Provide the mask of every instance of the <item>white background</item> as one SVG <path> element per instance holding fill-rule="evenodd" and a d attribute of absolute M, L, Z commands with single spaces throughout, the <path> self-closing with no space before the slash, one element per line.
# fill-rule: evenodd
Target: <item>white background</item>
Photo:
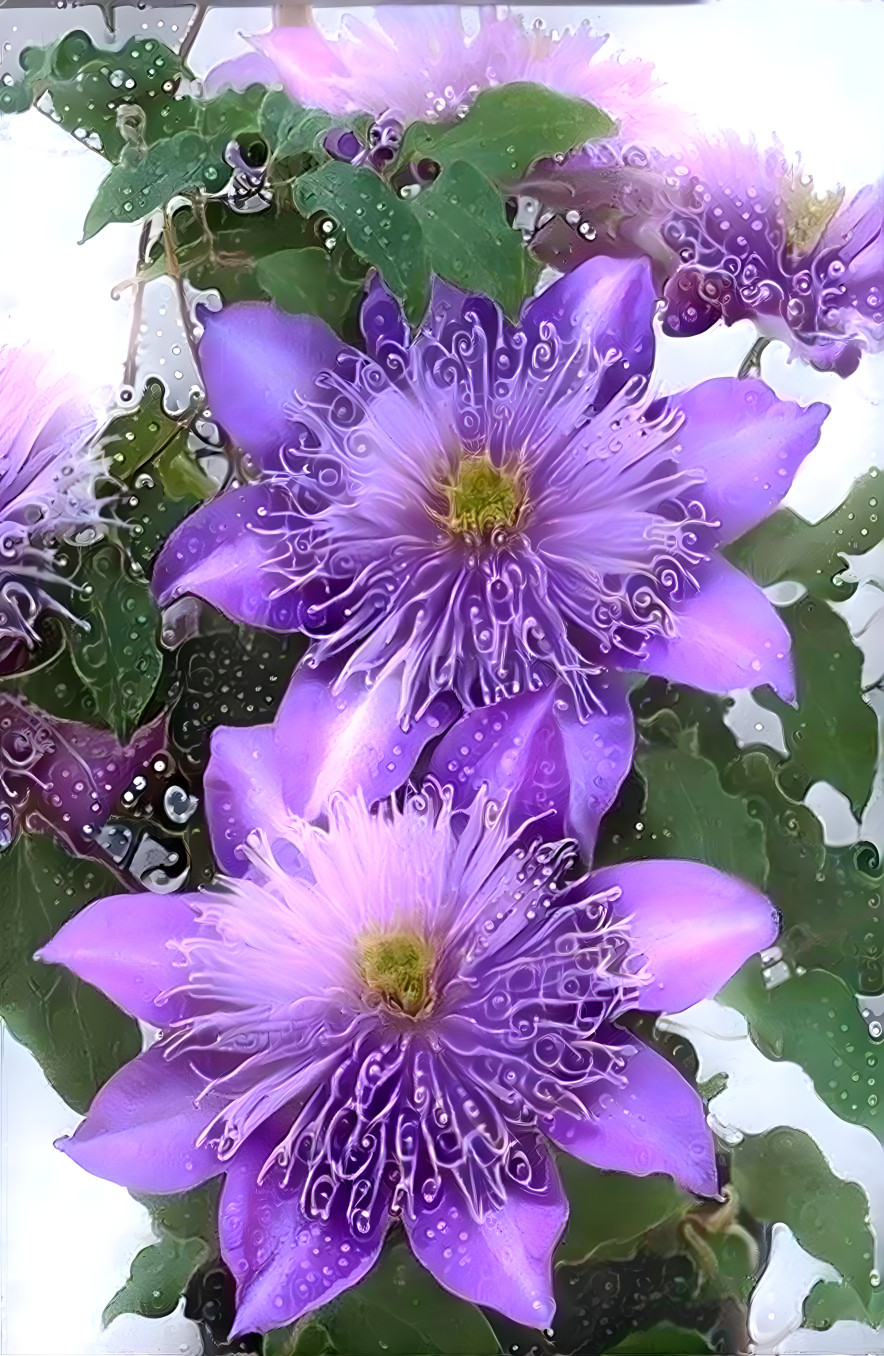
<path fill-rule="evenodd" d="M 850 192 L 884 172 L 884 3 L 880 0 L 714 0 L 704 5 L 546 7 L 521 11 L 554 27 L 586 19 L 612 36 L 612 45 L 654 62 L 673 100 L 697 112 L 707 128 L 730 127 L 766 142 L 775 133 L 789 152 L 799 152 L 822 190 L 842 183 Z M 131 1256 L 151 1239 L 146 1215 L 123 1190 L 88 1176 L 51 1147 L 54 1138 L 73 1129 L 77 1118 L 52 1093 L 31 1057 L 4 1035 L 2 1070 L 2 1308 L 0 1349 L 9 1356 L 88 1356 L 94 1353 L 198 1353 L 194 1327 L 178 1315 L 156 1323 L 124 1316 L 100 1335 L 101 1308 L 126 1277 Z M 82 247 L 77 242 L 85 212 L 105 169 L 104 162 L 35 113 L 0 120 L 0 340 L 29 338 L 51 347 L 92 385 L 112 392 L 121 379 L 129 328 L 128 291 L 115 292 L 132 274 L 138 228 L 113 225 Z M 884 1239 L 884 1150 L 867 1131 L 836 1121 L 796 1066 L 770 1065 L 749 1045 L 741 1018 L 709 1002 L 672 1021 L 698 1045 L 704 1079 L 720 1069 L 730 1072 L 729 1088 L 712 1104 L 717 1125 L 729 1134 L 788 1123 L 812 1130 L 838 1173 L 865 1183 L 880 1237 Z M 868 359 L 847 383 L 789 362 L 779 345 L 764 356 L 764 376 L 782 396 L 828 400 L 833 407 L 821 441 L 800 474 L 789 502 L 814 519 L 839 502 L 853 478 L 881 456 L 884 358 Z M 884 1353 L 883 1335 L 848 1323 L 827 1334 L 797 1333 L 803 1296 L 825 1269 L 801 1252 L 785 1228 L 777 1226 L 772 1263 L 754 1298 L 751 1327 L 760 1352 Z M 734 374 L 754 335 L 748 323 L 689 341 L 661 341 L 659 376 L 671 390 L 711 375 Z M 70 12 L 0 10 L 0 35 L 8 64 L 23 42 L 40 43 L 69 27 L 87 27 L 97 40 L 106 38 L 100 11 L 91 7 Z M 211 11 L 191 55 L 197 74 L 245 47 L 237 31 L 254 32 L 269 24 L 269 9 Z M 869 679 L 884 670 L 884 636 L 877 622 L 880 593 L 865 586 L 850 606 L 851 620 L 865 630 Z M 146 27 L 172 43 L 187 12 L 118 10 L 118 26 L 126 35 Z M 831 841 L 851 841 L 859 831 L 844 805 L 818 788 L 811 803 L 824 806 Z M 777 734 L 744 700 L 740 706 L 741 729 Z M 863 831 L 881 841 L 884 818 L 879 804 L 868 815 Z M 318 18 L 323 27 L 336 25 L 342 11 L 326 9 Z"/>

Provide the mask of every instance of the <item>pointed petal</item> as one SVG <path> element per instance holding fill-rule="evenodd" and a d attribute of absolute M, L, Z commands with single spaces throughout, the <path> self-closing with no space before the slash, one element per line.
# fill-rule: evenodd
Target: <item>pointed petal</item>
<path fill-rule="evenodd" d="M 100 989 L 108 998 L 136 1018 L 162 1028 L 184 1015 L 182 998 L 178 994 L 158 1002 L 162 994 L 182 983 L 188 973 L 183 954 L 175 943 L 197 934 L 200 929 L 194 910 L 202 898 L 196 893 L 164 896 L 148 893 L 111 896 L 98 900 L 71 918 L 36 955 L 45 963 L 64 965 L 80 978 Z"/>
<path fill-rule="evenodd" d="M 206 600 L 235 621 L 281 632 L 295 632 L 299 626 L 299 598 L 275 563 L 280 558 L 279 522 L 290 523 L 291 503 L 281 486 L 262 482 L 227 491 L 194 511 L 168 538 L 155 562 L 152 585 L 161 606 L 188 592 Z"/>
<path fill-rule="evenodd" d="M 292 26 L 276 26 L 267 33 L 255 35 L 251 40 L 256 48 L 272 62 L 279 79 L 294 102 L 310 107 L 319 107 L 332 114 L 362 110 L 362 104 L 355 103 L 346 88 L 350 72 L 339 54 L 345 44 L 330 42 L 313 24 Z"/>
<path fill-rule="evenodd" d="M 754 582 L 720 558 L 715 558 L 702 568 L 699 592 L 682 605 L 677 616 L 678 636 L 670 640 L 655 637 L 647 645 L 648 655 L 635 666 L 646 672 L 712 692 L 724 693 L 737 688 L 754 688 L 768 683 L 786 702 L 795 700 L 795 681 L 789 632 L 773 606 Z"/>
<path fill-rule="evenodd" d="M 380 1191 L 368 1234 L 353 1233 L 345 1215 L 332 1200 L 328 1220 L 307 1219 L 300 1205 L 301 1177 L 295 1172 L 289 1185 L 283 1186 L 281 1170 L 274 1168 L 259 1185 L 258 1175 L 284 1132 L 275 1141 L 260 1132 L 252 1136 L 229 1164 L 219 1206 L 219 1225 L 222 1254 L 236 1280 L 236 1315 L 232 1335 L 275 1329 L 295 1321 L 304 1313 L 326 1303 L 362 1278 L 376 1261 L 382 1247 L 388 1221 L 389 1191 Z"/>
<path fill-rule="evenodd" d="M 196 1139 L 217 1111 L 207 1100 L 198 1108 L 194 1100 L 205 1084 L 184 1058 L 165 1060 L 160 1046 L 154 1045 L 116 1073 L 97 1095 L 86 1117 L 72 1136 L 58 1141 L 56 1146 L 87 1171 L 138 1192 L 163 1194 L 189 1190 L 223 1171 L 214 1150 L 207 1145 L 196 1147 Z"/>
<path fill-rule="evenodd" d="M 206 816 L 214 855 L 223 872 L 234 877 L 245 875 L 249 866 L 239 850 L 250 833 L 259 828 L 264 829 L 272 837 L 272 826 L 285 821 L 287 813 L 283 792 L 284 767 L 294 751 L 279 747 L 273 725 L 252 727 L 217 727 L 211 735 L 210 755 L 204 778 Z"/>
<path fill-rule="evenodd" d="M 574 1156 L 597 1167 L 643 1176 L 657 1172 L 667 1173 L 680 1184 L 700 1195 L 717 1195 L 718 1185 L 713 1142 L 699 1095 L 664 1057 L 637 1042 L 638 1052 L 629 1058 L 625 1072 L 626 1084 L 621 1089 L 609 1083 L 591 1084 L 582 1097 L 588 1109 L 584 1120 L 565 1112 L 557 1112 L 548 1133 L 555 1143 Z"/>
<path fill-rule="evenodd" d="M 564 334 L 575 333 L 601 357 L 608 357 L 611 365 L 602 380 L 594 401 L 596 409 L 602 409 L 632 376 L 649 376 L 654 360 L 653 320 L 657 303 L 648 259 L 617 259 L 595 256 L 559 278 L 538 296 L 527 303 L 522 314 L 522 326 L 532 334 L 542 325 L 550 324 Z"/>
<path fill-rule="evenodd" d="M 374 274 L 369 283 L 360 313 L 360 325 L 368 354 L 382 367 L 392 381 L 396 381 L 407 369 L 409 348 L 411 340 L 410 330 L 400 303 L 389 291 L 378 274 Z"/>
<path fill-rule="evenodd" d="M 282 82 L 275 66 L 269 58 L 256 51 L 252 51 L 219 63 L 208 72 L 203 81 L 203 93 L 208 97 L 213 97 L 227 89 L 243 91 L 256 84 L 271 86 Z"/>
<path fill-rule="evenodd" d="M 445 735 L 433 753 L 429 772 L 443 784 L 453 784 L 458 803 L 468 804 L 480 787 L 486 784 L 493 800 L 509 795 L 509 816 L 514 824 L 542 815 L 541 830 L 548 839 L 575 835 L 587 858 L 591 857 L 600 820 L 612 803 L 631 764 L 634 742 L 634 726 L 623 684 L 614 676 L 598 690 L 608 712 L 579 721 L 566 688 L 561 683 L 466 713 Z"/>
<path fill-rule="evenodd" d="M 446 1289 L 466 1300 L 496 1309 L 513 1320 L 537 1329 L 550 1326 L 555 1310 L 552 1283 L 552 1253 L 567 1221 L 568 1206 L 556 1168 L 545 1147 L 535 1143 L 524 1146 L 531 1165 L 531 1187 L 508 1185 L 506 1206 L 486 1212 L 481 1222 L 476 1220 L 452 1172 L 442 1169 L 442 1189 L 433 1207 L 424 1206 L 416 1217 L 405 1214 L 406 1231 L 416 1257 Z"/>
<path fill-rule="evenodd" d="M 214 312 L 200 311 L 204 334 L 199 346 L 200 363 L 213 416 L 221 423 L 233 441 L 253 458 L 258 467 L 269 470 L 276 462 L 279 448 L 291 435 L 293 410 L 313 393 L 318 374 L 334 368 L 340 354 L 349 350 L 323 321 L 313 316 L 287 315 L 268 303 L 237 303 Z"/>
<path fill-rule="evenodd" d="M 621 894 L 614 906 L 616 914 L 629 919 L 629 932 L 634 950 L 645 956 L 652 979 L 634 1006 L 643 1011 L 679 1012 L 702 999 L 714 996 L 751 955 L 772 945 L 779 931 L 779 917 L 766 897 L 749 884 L 698 862 L 674 860 L 628 862 L 594 872 L 587 886 L 593 893 L 617 888 Z"/>
<path fill-rule="evenodd" d="M 334 689 L 335 667 L 328 663 L 311 670 L 303 666 L 295 674 L 277 716 L 277 739 L 287 754 L 284 771 L 284 797 L 289 810 L 310 820 L 320 814 L 333 793 L 350 794 L 361 790 L 369 804 L 386 797 L 405 782 L 427 742 L 438 735 L 456 716 L 460 708 L 451 694 L 440 694 L 424 715 L 403 732 L 397 717 L 401 696 L 400 674 L 394 673 L 367 687 L 360 674 L 348 679 L 336 693 Z"/>
<path fill-rule="evenodd" d="M 425 745 L 452 722 L 460 709 L 455 699 L 446 693 L 435 700 L 427 712 L 404 732 L 397 720 L 401 681 L 395 674 L 367 687 L 360 674 L 350 679 L 335 693 L 336 665 L 326 664 L 313 668 L 302 665 L 294 674 L 273 726 L 220 727 L 212 734 L 211 753 L 205 777 L 207 819 L 218 863 L 229 875 L 243 875 L 248 867 L 238 849 L 251 831 L 263 827 L 269 834 L 291 814 L 313 820 L 323 812 L 331 795 L 361 792 L 370 805 L 390 795 L 406 781 Z"/>
<path fill-rule="evenodd" d="M 830 407 L 819 402 L 804 408 L 792 401 L 780 400 L 764 382 L 755 379 L 719 378 L 705 382 L 674 397 L 672 403 L 687 416 L 678 434 L 681 450 L 678 458 L 682 470 L 701 470 L 708 482 L 697 491 L 711 520 L 721 521 L 720 540 L 729 543 L 767 516 L 787 492 L 800 465 L 819 440 L 822 425 Z"/>

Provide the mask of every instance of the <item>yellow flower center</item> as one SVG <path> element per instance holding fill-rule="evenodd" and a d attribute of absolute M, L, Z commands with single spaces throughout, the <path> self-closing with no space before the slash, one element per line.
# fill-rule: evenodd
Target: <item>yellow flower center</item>
<path fill-rule="evenodd" d="M 397 932 L 365 934 L 359 941 L 359 968 L 366 986 L 371 992 L 380 996 L 387 1004 L 415 1017 L 427 1007 L 430 999 L 430 980 L 435 957 L 433 946 L 418 934 L 407 930 Z"/>
<path fill-rule="evenodd" d="M 491 537 L 496 531 L 515 527 L 525 502 L 525 488 L 520 468 L 497 468 L 487 453 L 480 456 L 463 456 L 455 478 L 440 487 L 448 500 L 447 512 L 439 519 L 452 535 Z"/>
<path fill-rule="evenodd" d="M 843 188 L 818 195 L 815 191 L 812 179 L 808 176 L 800 178 L 794 171 L 784 182 L 784 214 L 787 247 L 793 253 L 799 255 L 806 254 L 813 250 L 844 199 L 845 193 Z"/>

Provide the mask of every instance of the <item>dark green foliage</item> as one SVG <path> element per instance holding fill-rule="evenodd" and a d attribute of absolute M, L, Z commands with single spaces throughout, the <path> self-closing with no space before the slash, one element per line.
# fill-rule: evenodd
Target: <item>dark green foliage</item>
<path fill-rule="evenodd" d="M 611 120 L 596 107 L 580 99 L 567 97 L 541 85 L 523 82 L 481 91 L 465 117 L 456 121 L 411 125 L 404 135 L 399 164 L 429 159 L 445 166 L 464 160 L 490 179 L 504 187 L 514 185 L 537 159 L 564 153 L 593 139 L 610 135 L 615 128 Z"/>
<path fill-rule="evenodd" d="M 18 111 L 49 96 L 53 119 L 80 140 L 88 140 L 112 162 L 118 161 L 134 136 L 145 146 L 181 132 L 194 125 L 195 102 L 178 97 L 182 79 L 190 74 L 175 53 L 154 38 L 132 38 L 118 51 L 98 49 L 86 33 L 74 30 L 45 49 L 29 48 L 22 55 L 23 76 L 20 84 L 7 88 L 0 97 L 0 112 Z"/>
<path fill-rule="evenodd" d="M 33 960 L 34 952 L 53 937 L 64 922 L 97 897 L 120 892 L 119 881 L 102 865 L 71 857 L 46 837 L 23 834 L 0 857 L 0 1014 L 14 1037 L 32 1052 L 55 1090 L 75 1110 L 83 1113 L 102 1084 L 142 1048 L 138 1025 L 94 989 L 72 977 L 65 969 Z"/>
<path fill-rule="evenodd" d="M 105 1327 L 121 1314 L 132 1313 L 151 1318 L 161 1318 L 173 1312 L 193 1272 L 207 1259 L 208 1249 L 200 1239 L 187 1239 L 165 1238 L 160 1242 L 147 1247 L 137 1254 L 133 1260 L 128 1279 L 107 1305 L 102 1316 L 102 1323 Z"/>
<path fill-rule="evenodd" d="M 254 275 L 259 285 L 280 308 L 293 314 L 304 313 L 315 314 L 339 331 L 343 330 L 347 319 L 354 312 L 361 285 L 359 280 L 345 279 L 338 273 L 330 253 L 318 246 L 277 251 L 256 261 Z"/>
<path fill-rule="evenodd" d="M 613 1172 L 603 1172 L 566 1155 L 559 1155 L 559 1169 L 571 1207 L 567 1231 L 555 1254 L 557 1263 L 577 1263 L 598 1255 L 606 1258 L 633 1256 L 644 1234 L 665 1222 L 683 1214 L 693 1202 L 693 1198 L 667 1177 L 659 1174 L 641 1178 Z"/>
<path fill-rule="evenodd" d="M 83 550 L 74 578 L 78 589 L 76 608 L 79 625 L 71 627 L 69 636 L 72 664 L 93 696 L 97 715 L 125 742 L 135 728 L 154 690 L 163 664 L 157 641 L 159 613 L 145 578 L 127 560 L 123 550 L 108 541 Z"/>
<path fill-rule="evenodd" d="M 319 169 L 300 177 L 295 186 L 295 202 L 300 212 L 309 218 L 320 213 L 336 222 L 345 235 L 351 248 L 368 263 L 377 267 L 393 292 L 401 299 L 412 323 L 421 317 L 428 297 L 429 279 L 429 262 L 422 228 L 411 203 L 401 198 L 394 189 L 371 170 L 336 161 L 330 161 Z"/>
<path fill-rule="evenodd" d="M 746 1015 L 755 1041 L 767 1056 L 796 1062 L 810 1075 L 820 1096 L 842 1119 L 865 1126 L 880 1137 L 884 1126 L 883 1084 L 879 1069 L 884 1052 L 884 1046 L 873 1041 L 852 993 L 842 980 L 821 970 L 809 970 L 767 989 L 763 983 L 757 965 L 751 964 L 724 989 L 723 998 Z"/>
<path fill-rule="evenodd" d="M 812 1255 L 832 1264 L 865 1301 L 871 1294 L 870 1275 L 874 1265 L 874 1244 L 868 1221 L 868 1207 L 865 1193 L 854 1183 L 844 1181 L 833 1174 L 820 1151 L 808 1135 L 794 1129 L 776 1129 L 762 1135 L 746 1137 L 733 1153 L 733 1180 L 744 1206 L 759 1220 L 787 1223 L 801 1246 Z"/>
<path fill-rule="evenodd" d="M 827 605 L 809 596 L 780 612 L 791 633 L 798 683 L 798 709 L 782 701 L 768 687 L 758 690 L 758 701 L 780 716 L 792 758 L 804 771 L 807 786 L 816 781 L 826 781 L 848 796 L 855 814 L 859 815 L 868 800 L 875 772 L 878 747 L 877 716 L 862 694 L 862 654 L 851 638 L 846 622 Z"/>
<path fill-rule="evenodd" d="M 517 232 L 507 218 L 500 195 L 488 178 L 466 160 L 458 160 L 445 170 L 437 180 L 414 199 L 414 212 L 422 226 L 429 265 L 432 272 L 464 289 L 493 297 L 511 317 L 516 317 L 523 299 L 531 292 L 536 281 L 537 271 Z"/>
<path fill-rule="evenodd" d="M 802 584 L 817 597 L 832 601 L 845 600 L 855 591 L 856 585 L 843 577 L 848 567 L 847 557 L 864 554 L 880 542 L 884 533 L 884 516 L 879 511 L 879 470 L 873 469 L 857 480 L 843 504 L 816 524 L 811 524 L 790 510 L 782 509 L 767 518 L 727 549 L 726 553 L 731 560 L 764 587 L 787 579 Z"/>

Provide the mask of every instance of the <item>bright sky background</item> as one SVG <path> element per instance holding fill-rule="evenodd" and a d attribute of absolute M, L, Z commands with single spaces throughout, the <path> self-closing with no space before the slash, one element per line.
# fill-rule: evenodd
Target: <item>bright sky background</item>
<path fill-rule="evenodd" d="M 713 0 L 705 5 L 523 8 L 553 27 L 588 19 L 628 53 L 655 62 L 673 100 L 698 111 L 707 127 L 731 127 L 764 140 L 776 132 L 788 151 L 798 151 L 822 187 L 844 182 L 849 191 L 884 172 L 884 3 L 880 0 Z M 193 1326 L 178 1317 L 157 1324 L 122 1318 L 99 1338 L 100 1311 L 127 1272 L 131 1255 L 150 1240 L 145 1214 L 122 1190 L 89 1176 L 52 1148 L 53 1138 L 72 1129 L 77 1119 L 49 1090 L 36 1064 L 6 1036 L 2 1070 L 2 1159 L 5 1331 L 0 1349 L 9 1356 L 94 1356 L 96 1352 L 196 1354 Z M 104 162 L 35 113 L 0 120 L 0 182 L 5 192 L 0 224 L 0 341 L 13 337 L 48 345 L 95 386 L 113 390 L 121 376 L 129 325 L 127 294 L 115 300 L 114 290 L 131 275 L 138 228 L 113 225 L 82 247 L 77 243 L 86 209 L 105 170 Z M 864 1130 L 843 1127 L 816 1097 L 806 1077 L 792 1066 L 770 1066 L 741 1036 L 741 1023 L 711 1003 L 678 1020 L 701 1050 L 704 1077 L 728 1068 L 732 1084 L 714 1107 L 721 1123 L 756 1131 L 787 1119 L 811 1127 L 844 1176 L 857 1175 L 874 1194 L 878 1219 L 884 1215 L 884 1149 Z M 782 396 L 829 400 L 833 408 L 822 441 L 798 479 L 791 503 L 814 518 L 838 502 L 854 478 L 880 453 L 884 357 L 866 361 L 847 383 L 786 361 L 780 346 L 765 355 L 765 376 Z M 800 1316 L 800 1299 L 819 1272 L 782 1229 L 752 1317 L 760 1351 L 822 1349 L 809 1338 L 778 1344 Z M 661 379 L 673 390 L 710 375 L 734 372 L 754 334 L 748 323 L 692 341 L 664 341 L 660 356 Z M 244 9 L 210 12 L 191 59 L 198 74 L 245 47 L 237 31 L 257 31 L 269 24 L 270 10 Z M 75 23 L 103 38 L 101 13 L 92 7 L 66 13 L 0 10 L 0 42 L 40 41 Z M 884 1354 L 884 1337 L 846 1326 L 838 1335 L 838 1350 Z M 128 33 L 159 16 L 131 9 L 119 12 Z M 319 22 L 334 26 L 343 11 L 324 11 Z M 181 17 L 166 9 L 164 38 Z"/>

